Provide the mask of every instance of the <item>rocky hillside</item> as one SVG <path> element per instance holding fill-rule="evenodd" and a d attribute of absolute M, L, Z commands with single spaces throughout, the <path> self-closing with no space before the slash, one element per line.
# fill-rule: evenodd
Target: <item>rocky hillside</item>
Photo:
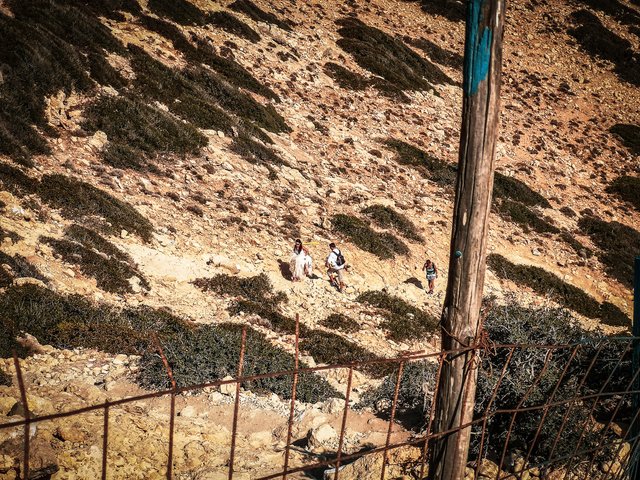
<path fill-rule="evenodd" d="M 0 257 L 0 318 L 5 333 L 0 340 L 0 358 L 40 350 L 27 378 L 42 397 L 58 404 L 50 385 L 80 385 L 124 394 L 167 385 L 150 337 L 157 333 L 182 384 L 234 374 L 237 351 L 240 325 L 250 325 L 256 348 L 256 372 L 291 367 L 295 314 L 300 314 L 303 358 L 306 364 L 335 363 L 437 348 L 437 325 L 446 279 L 462 94 L 460 86 L 464 37 L 464 7 L 459 2 L 240 0 L 220 2 L 205 0 L 0 0 L 0 52 Z M 525 305 L 555 305 L 568 309 L 585 329 L 624 334 L 630 327 L 633 255 L 640 254 L 640 6 L 633 2 L 517 0 L 509 4 L 505 34 L 502 103 L 486 294 L 512 298 Z M 323 267 L 329 241 L 338 242 L 352 267 L 343 295 L 330 287 Z M 301 238 L 314 258 L 315 276 L 293 284 L 289 262 L 294 238 Z M 307 379 L 304 402 L 326 402 L 345 387 L 345 378 Z M 441 270 L 435 296 L 426 295 L 421 267 L 427 257 Z M 204 342 L 219 362 L 193 369 L 195 351 Z M 356 387 L 374 383 L 387 372 L 357 372 Z M 75 361 L 79 376 L 65 376 L 58 360 Z M 15 386 L 3 389 L 7 414 L 17 398 Z M 117 354 L 131 367 L 109 378 Z M 287 386 L 268 384 L 260 388 L 283 396 Z M 71 460 L 61 463 L 68 472 L 75 470 Z"/>

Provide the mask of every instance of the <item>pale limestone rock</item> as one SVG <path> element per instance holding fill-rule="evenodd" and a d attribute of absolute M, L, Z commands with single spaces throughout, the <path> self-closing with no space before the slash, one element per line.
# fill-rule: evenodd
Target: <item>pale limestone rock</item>
<path fill-rule="evenodd" d="M 330 425 L 326 423 L 311 430 L 308 435 L 308 448 L 315 451 L 318 450 L 324 450 L 332 447 L 338 440 L 338 435 L 334 428 Z"/>

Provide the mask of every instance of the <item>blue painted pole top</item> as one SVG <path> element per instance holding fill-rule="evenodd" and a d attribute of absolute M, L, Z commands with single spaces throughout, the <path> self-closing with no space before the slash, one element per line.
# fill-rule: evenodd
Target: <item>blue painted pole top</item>
<path fill-rule="evenodd" d="M 484 5 L 487 0 L 469 0 L 467 15 L 467 31 L 465 49 L 465 60 L 463 76 L 463 88 L 466 96 L 471 96 L 477 93 L 480 83 L 487 78 L 491 57 L 492 29 L 486 25 L 482 30 L 480 25 L 483 21 L 483 9 Z"/>

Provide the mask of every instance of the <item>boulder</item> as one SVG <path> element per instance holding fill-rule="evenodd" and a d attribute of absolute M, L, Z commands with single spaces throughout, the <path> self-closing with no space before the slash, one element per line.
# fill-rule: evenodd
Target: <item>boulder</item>
<path fill-rule="evenodd" d="M 315 428 L 310 430 L 308 434 L 308 447 L 310 450 L 317 451 L 329 450 L 337 444 L 338 440 L 338 435 L 334 428 L 327 423 L 325 423 Z"/>
<path fill-rule="evenodd" d="M 388 452 L 387 461 L 387 466 L 385 472 L 385 479 L 390 479 L 417 478 L 419 471 L 421 462 L 422 450 L 416 447 L 407 446 L 392 450 Z M 339 478 L 343 480 L 376 480 L 380 479 L 382 465 L 384 457 L 382 451 L 380 453 L 365 455 L 353 462 L 341 468 Z M 335 469 L 325 470 L 324 480 L 333 480 L 335 477 Z"/>
<path fill-rule="evenodd" d="M 46 479 L 60 470 L 55 452 L 50 443 L 37 435 L 30 441 L 29 464 L 29 480 Z M 0 451 L 3 452 L 3 463 L 7 463 L 6 457 L 10 457 L 13 461 L 14 469 L 19 472 L 22 459 L 24 445 L 22 436 L 15 438 L 11 438 L 0 445 Z"/>

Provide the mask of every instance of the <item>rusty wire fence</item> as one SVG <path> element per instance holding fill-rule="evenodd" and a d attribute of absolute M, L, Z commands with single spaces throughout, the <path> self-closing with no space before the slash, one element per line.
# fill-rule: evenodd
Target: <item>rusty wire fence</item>
<path fill-rule="evenodd" d="M 18 356 L 13 357 L 25 418 L 0 424 L 0 429 L 24 428 L 20 478 L 29 478 L 30 430 L 34 424 L 94 412 L 103 416 L 101 479 L 112 478 L 108 459 L 110 412 L 124 405 L 160 397 L 167 398 L 170 406 L 168 422 L 166 478 L 174 478 L 174 439 L 177 395 L 228 385 L 235 387 L 228 467 L 228 479 L 234 478 L 237 455 L 236 442 L 242 385 L 255 380 L 282 377 L 292 378 L 286 441 L 281 469 L 256 478 L 262 480 L 292 477 L 298 478 L 306 472 L 325 470 L 324 478 L 338 480 L 344 467 L 364 456 L 377 455 L 383 457 L 379 471 L 366 478 L 388 478 L 389 460 L 395 450 L 410 447 L 422 452 L 403 467 L 409 478 L 428 479 L 429 452 L 433 443 L 460 429 L 472 428 L 472 442 L 466 478 L 525 479 L 539 478 L 613 480 L 638 480 L 638 456 L 640 439 L 638 399 L 640 392 L 639 370 L 633 368 L 631 358 L 633 350 L 638 347 L 639 339 L 632 337 L 609 337 L 571 345 L 546 345 L 524 344 L 475 346 L 452 351 L 411 353 L 395 358 L 384 358 L 344 364 L 300 368 L 299 363 L 298 332 L 295 337 L 295 364 L 292 370 L 244 376 L 247 328 L 243 329 L 236 378 L 188 386 L 178 386 L 161 345 L 156 339 L 157 354 L 162 358 L 172 388 L 101 403 L 63 412 L 37 416 L 29 412 L 28 389 Z M 304 374 L 325 374 L 338 369 L 347 369 L 347 378 L 337 451 L 327 459 L 292 462 L 293 435 L 298 377 Z M 387 414 L 388 426 L 385 443 L 355 452 L 344 452 L 347 419 L 353 407 L 350 401 L 354 371 L 381 363 L 391 367 L 394 385 Z M 480 375 L 474 420 L 450 431 L 432 432 L 436 405 L 428 399 L 436 397 L 442 365 L 454 356 L 470 353 Z M 404 442 L 391 442 L 398 412 L 403 408 L 403 382 L 412 380 L 407 375 L 411 365 L 419 362 L 430 364 L 436 377 L 423 389 L 427 398 L 419 425 Z"/>

